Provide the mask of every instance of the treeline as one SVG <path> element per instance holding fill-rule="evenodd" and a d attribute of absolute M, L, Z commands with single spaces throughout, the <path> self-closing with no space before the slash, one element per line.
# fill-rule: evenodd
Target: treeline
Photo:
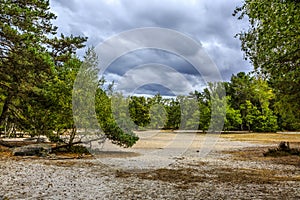
<path fill-rule="evenodd" d="M 150 98 L 133 96 L 126 98 L 121 95 L 113 95 L 112 99 L 118 99 L 118 103 L 113 105 L 117 110 L 113 114 L 119 125 L 124 127 L 129 126 L 133 129 L 189 129 L 206 131 L 210 128 L 212 103 L 209 89 L 207 88 L 201 92 L 195 91 L 186 96 L 179 96 L 172 98 L 164 98 L 159 94 Z M 289 115 L 281 116 L 278 111 L 281 105 L 278 101 L 272 89 L 266 80 L 260 76 L 248 74 L 241 72 L 232 76 L 230 82 L 221 83 L 226 91 L 226 95 L 223 99 L 226 106 L 226 115 L 220 117 L 224 117 L 224 131 L 244 131 L 267 132 L 275 132 L 279 130 L 299 130 L 299 123 L 294 116 Z M 222 115 L 222 111 L 218 114 Z"/>

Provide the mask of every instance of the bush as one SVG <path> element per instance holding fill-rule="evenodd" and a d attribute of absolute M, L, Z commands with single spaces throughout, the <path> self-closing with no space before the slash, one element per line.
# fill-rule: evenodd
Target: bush
<path fill-rule="evenodd" d="M 280 143 L 278 147 L 279 148 L 272 149 L 268 149 L 268 151 L 263 154 L 265 157 L 268 156 L 274 157 L 287 156 L 293 155 L 300 156 L 300 149 L 292 148 L 290 148 L 289 143 L 290 142 L 283 142 L 285 141 L 281 142 Z"/>

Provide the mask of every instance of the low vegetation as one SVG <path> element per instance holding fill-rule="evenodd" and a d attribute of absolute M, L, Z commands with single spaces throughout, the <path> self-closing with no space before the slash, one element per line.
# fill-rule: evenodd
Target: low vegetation
<path fill-rule="evenodd" d="M 290 143 L 288 142 L 283 142 L 285 141 L 281 142 L 280 143 L 278 147 L 279 148 L 274 148 L 268 149 L 268 151 L 264 153 L 264 156 L 271 156 L 275 157 L 282 156 L 286 156 L 293 155 L 300 156 L 300 149 L 296 148 L 290 148 Z"/>

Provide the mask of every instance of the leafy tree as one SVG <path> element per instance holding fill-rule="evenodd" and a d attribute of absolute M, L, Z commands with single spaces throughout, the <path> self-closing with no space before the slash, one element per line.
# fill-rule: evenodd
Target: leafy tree
<path fill-rule="evenodd" d="M 96 112 L 97 118 L 101 128 L 104 132 L 107 138 L 111 140 L 114 144 L 125 147 L 130 147 L 135 144 L 135 143 L 139 138 L 128 128 L 128 124 L 121 124 L 126 126 L 120 127 L 117 121 L 119 120 L 119 123 L 121 123 L 120 119 L 115 119 L 114 114 L 113 116 L 112 102 L 111 104 L 112 99 L 106 94 L 105 90 L 104 90 L 99 87 L 97 90 L 96 95 L 95 101 L 96 107 Z M 120 115 L 124 114 L 121 111 Z"/>
<path fill-rule="evenodd" d="M 131 118 L 137 126 L 142 127 L 146 127 L 150 122 L 149 108 L 147 102 L 146 98 L 142 96 L 141 97 L 133 96 L 130 99 L 129 105 L 129 109 Z"/>
<path fill-rule="evenodd" d="M 230 96 L 227 96 L 226 99 L 227 99 L 226 110 L 226 115 L 224 127 L 224 130 L 239 130 L 242 123 L 242 119 L 241 115 L 240 110 L 237 110 L 233 108 L 232 107 L 230 104 Z"/>
<path fill-rule="evenodd" d="M 299 90 L 300 80 L 300 32 L 300 3 L 296 0 L 274 0 L 270 1 L 250 0 L 245 0 L 243 5 L 235 10 L 234 15 L 238 15 L 240 19 L 247 15 L 251 27 L 247 31 L 242 32 L 238 35 L 242 43 L 242 49 L 245 53 L 246 59 L 250 59 L 256 70 L 258 70 L 269 78 L 269 81 L 275 92 L 277 101 L 276 106 L 277 112 L 281 114 L 281 118 L 285 121 L 284 127 L 291 129 L 300 129 L 300 94 Z"/>
<path fill-rule="evenodd" d="M 199 117 L 200 113 L 199 110 L 198 103 L 197 99 L 192 96 L 178 96 L 177 99 L 179 101 L 181 114 L 180 121 L 180 129 L 187 130 L 198 130 L 199 124 Z"/>
<path fill-rule="evenodd" d="M 57 17 L 49 11 L 49 1 L 23 0 L 19 1 L 9 0 L 1 0 L 0 3 L 0 67 L 0 86 L 3 98 L 1 99 L 2 111 L 0 117 L 0 125 L 7 119 L 12 123 L 24 124 L 24 121 L 33 121 L 33 116 L 30 115 L 34 112 L 38 112 L 42 109 L 44 98 L 45 88 L 43 88 L 48 80 L 55 77 L 55 71 L 57 67 L 70 59 L 77 49 L 83 47 L 83 42 L 87 39 L 80 37 L 65 37 L 62 35 L 60 39 L 53 37 L 56 33 L 57 27 L 53 26 L 51 21 Z M 38 127 L 43 126 L 41 125 L 33 124 L 33 126 Z M 40 113 L 46 113 L 48 112 L 44 110 Z"/>
<path fill-rule="evenodd" d="M 177 98 L 176 99 L 172 98 L 167 101 L 165 105 L 165 109 L 167 113 L 167 120 L 166 124 L 164 128 L 167 129 L 171 129 L 176 130 L 174 129 L 179 129 L 181 120 L 181 115 L 180 104 Z"/>
<path fill-rule="evenodd" d="M 211 109 L 209 105 L 205 103 L 201 102 L 199 104 L 200 115 L 199 124 L 199 130 L 202 130 L 204 132 L 208 130 L 210 124 L 211 114 Z"/>
<path fill-rule="evenodd" d="M 222 130 L 225 121 L 226 115 L 226 99 L 224 83 L 222 82 L 209 82 L 208 85 L 208 89 L 210 97 L 209 105 L 210 107 L 211 112 L 210 127 L 209 125 L 210 130 L 207 130 L 213 132 L 217 131 L 217 132 Z"/>
<path fill-rule="evenodd" d="M 113 106 L 112 101 L 123 101 L 122 96 L 118 97 L 116 96 L 108 96 L 108 94 L 112 92 L 105 90 L 103 86 L 105 82 L 103 78 L 99 80 L 98 75 L 98 67 L 97 69 L 98 57 L 92 48 L 87 53 L 87 54 L 76 79 L 73 92 L 73 114 L 76 126 L 81 129 L 85 130 L 84 138 L 85 137 L 92 140 L 97 139 L 101 140 L 107 138 L 111 140 L 115 144 L 125 147 L 131 147 L 139 138 L 134 134 L 130 128 L 122 127 L 118 126 L 118 119 L 116 119 L 113 113 L 114 111 L 112 107 Z"/>
<path fill-rule="evenodd" d="M 252 130 L 252 126 L 256 118 L 260 115 L 260 111 L 258 110 L 256 106 L 254 106 L 250 100 L 246 100 L 245 103 L 241 104 L 240 105 L 240 111 L 245 114 L 242 117 L 243 121 L 247 127 L 247 128 L 250 132 Z"/>
<path fill-rule="evenodd" d="M 163 99 L 161 95 L 159 94 L 157 94 L 151 98 L 148 98 L 147 101 L 148 107 L 150 107 L 149 113 L 150 119 L 150 124 L 146 126 L 149 128 L 156 129 L 164 128 L 163 127 L 165 126 L 167 118 L 167 114 L 164 106 L 165 106 L 166 101 L 168 101 L 167 99 Z"/>
<path fill-rule="evenodd" d="M 243 103 L 245 103 L 246 100 L 252 100 L 253 98 L 252 89 L 251 91 L 252 79 L 253 79 L 250 75 L 245 73 L 246 72 L 240 72 L 236 74 L 238 75 L 232 75 L 231 78 L 230 82 L 228 85 L 227 94 L 225 94 L 231 97 L 231 98 L 227 99 L 229 100 L 229 102 L 234 109 L 239 109 L 239 105 Z"/>
<path fill-rule="evenodd" d="M 130 99 L 123 96 L 122 94 L 118 93 L 112 93 L 114 94 L 110 96 L 112 105 L 112 113 L 115 120 L 119 127 L 123 130 L 129 131 L 134 130 L 136 125 L 135 125 L 130 116 L 129 111 L 129 107 L 128 109 Z"/>
<path fill-rule="evenodd" d="M 193 93 L 190 93 L 190 95 L 196 98 L 198 103 L 199 113 L 199 119 L 198 126 L 198 130 L 202 130 L 204 132 L 208 130 L 210 124 L 211 114 L 210 92 L 209 92 L 208 88 L 204 88 L 203 92 L 194 91 Z"/>
<path fill-rule="evenodd" d="M 166 111 L 165 110 L 164 105 L 156 103 L 157 104 L 152 104 L 150 108 L 150 124 L 146 127 L 153 129 L 159 129 L 163 128 L 167 119 Z"/>
<path fill-rule="evenodd" d="M 228 98 L 228 102 L 233 110 L 239 110 L 241 115 L 242 121 L 241 125 L 240 130 L 267 131 L 265 132 L 274 131 L 278 130 L 277 122 L 277 118 L 272 110 L 274 107 L 274 93 L 268 83 L 261 75 L 257 74 L 250 76 L 250 74 L 246 74 L 243 72 L 241 72 L 236 75 L 232 75 L 230 84 L 228 82 L 227 94 Z M 263 121 L 271 121 L 273 122 L 271 124 L 266 122 L 268 124 L 273 127 L 262 126 Z M 263 118 L 259 120 L 254 118 Z"/>

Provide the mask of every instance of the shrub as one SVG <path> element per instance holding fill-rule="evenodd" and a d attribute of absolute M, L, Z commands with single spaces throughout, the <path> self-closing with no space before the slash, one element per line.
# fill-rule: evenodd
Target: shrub
<path fill-rule="evenodd" d="M 281 141 L 278 147 L 279 148 L 271 149 L 267 149 L 269 150 L 262 155 L 266 156 L 270 156 L 275 157 L 286 156 L 293 155 L 300 156 L 300 149 L 294 148 L 290 148 L 289 143 L 290 142 Z"/>

